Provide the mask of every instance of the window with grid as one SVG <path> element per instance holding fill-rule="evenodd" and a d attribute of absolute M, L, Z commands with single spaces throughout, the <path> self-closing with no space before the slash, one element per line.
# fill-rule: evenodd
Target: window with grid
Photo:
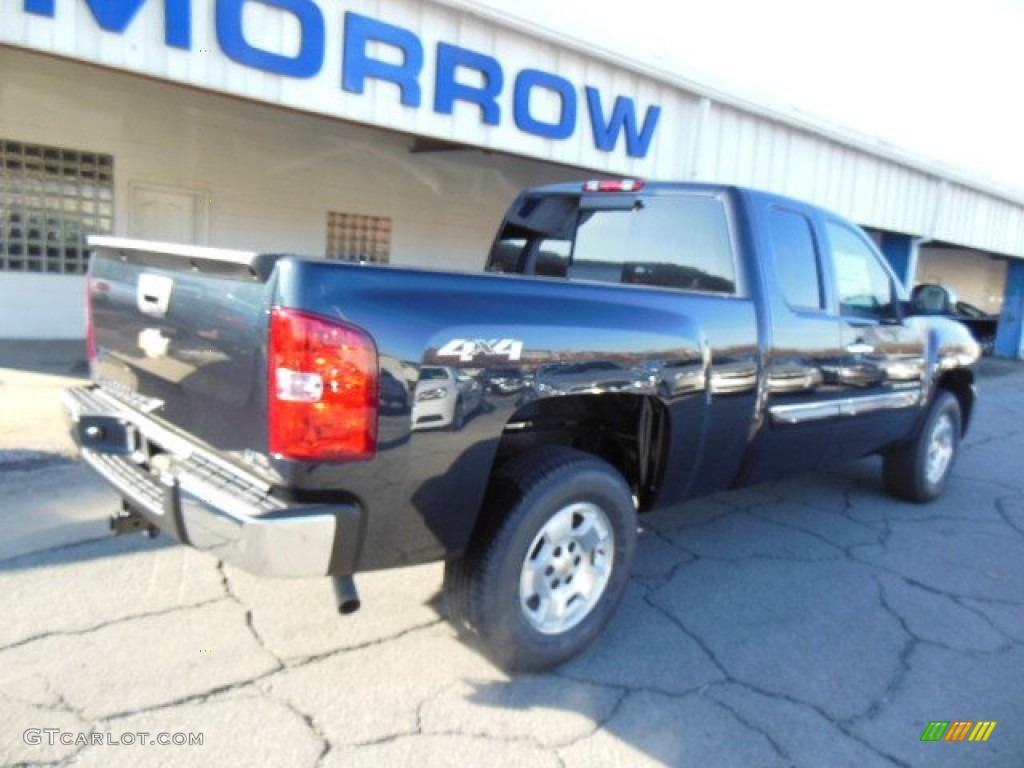
<path fill-rule="evenodd" d="M 361 262 L 388 263 L 390 256 L 392 221 L 389 217 L 373 216 L 335 212 L 328 212 L 327 223 L 327 239 L 326 256 L 330 259 Z"/>
<path fill-rule="evenodd" d="M 113 219 L 113 156 L 0 139 L 0 271 L 82 274 L 88 265 L 86 237 L 91 234 L 112 232 Z"/>

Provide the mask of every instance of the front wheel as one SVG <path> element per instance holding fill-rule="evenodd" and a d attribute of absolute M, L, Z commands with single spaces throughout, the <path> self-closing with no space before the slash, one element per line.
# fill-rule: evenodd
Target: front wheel
<path fill-rule="evenodd" d="M 962 428 L 961 411 L 956 397 L 947 391 L 939 391 L 930 409 L 922 429 L 913 440 L 887 453 L 883 459 L 884 484 L 887 492 L 896 497 L 919 503 L 929 502 L 941 495 L 947 484 L 959 448 Z"/>
<path fill-rule="evenodd" d="M 462 560 L 447 563 L 445 583 L 452 621 L 476 637 L 487 655 L 508 671 L 542 671 L 561 664 L 590 644 L 611 618 L 626 585 L 636 543 L 636 514 L 631 495 L 621 475 L 605 461 L 581 451 L 546 446 L 514 460 L 493 479 L 479 528 Z"/>

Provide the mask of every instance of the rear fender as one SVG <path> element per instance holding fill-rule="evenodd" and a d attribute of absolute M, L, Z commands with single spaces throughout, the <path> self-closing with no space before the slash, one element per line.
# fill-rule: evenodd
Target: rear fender
<path fill-rule="evenodd" d="M 660 406 L 659 413 L 691 401 L 700 402 L 688 427 L 689 452 L 695 455 L 700 443 L 708 386 L 708 356 L 693 321 L 677 317 L 679 333 L 673 335 L 595 326 L 489 325 L 451 327 L 432 336 L 420 366 L 443 366 L 477 382 L 484 395 L 480 406 L 457 432 L 417 428 L 413 430 L 409 455 L 413 476 L 432 463 L 431 479 L 416 493 L 415 506 L 427 519 L 445 520 L 447 550 L 462 552 L 476 524 L 495 463 L 517 446 L 548 442 L 568 444 L 602 455 L 592 441 L 595 430 L 606 429 L 609 435 L 627 430 L 634 439 L 641 410 L 634 403 L 645 397 Z M 668 415 L 660 419 L 665 447 L 671 440 Z M 521 440 L 523 434 L 545 432 L 551 439 Z M 520 377 L 521 384 L 507 385 L 512 370 Z M 624 469 L 624 460 L 605 455 L 614 464 Z M 489 386 L 500 373 L 503 387 Z M 609 416 L 603 426 L 597 425 L 602 412 Z M 616 414 L 617 402 L 628 415 Z M 436 466 L 444 456 L 445 469 Z M 619 444 L 611 436 L 606 445 Z M 656 481 L 644 477 L 651 488 Z"/>

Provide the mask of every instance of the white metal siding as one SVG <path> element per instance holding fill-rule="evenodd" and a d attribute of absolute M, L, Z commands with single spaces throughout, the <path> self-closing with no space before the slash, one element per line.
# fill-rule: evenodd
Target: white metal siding
<path fill-rule="evenodd" d="M 571 30 L 546 29 L 461 0 L 347 0 L 342 4 L 316 0 L 326 23 L 324 63 L 318 74 L 305 80 L 267 73 L 236 63 L 219 49 L 212 1 L 192 0 L 192 50 L 169 48 L 164 41 L 164 2 L 147 0 L 122 35 L 101 31 L 85 1 L 58 2 L 55 19 L 24 13 L 23 0 L 0 0 L 0 42 L 304 111 L 606 173 L 659 178 L 691 178 L 748 184 L 815 201 L 868 225 L 1024 258 L 1024 199 L 970 179 L 921 158 L 835 126 L 748 101 L 684 80 L 681 76 L 572 37 Z M 340 87 L 345 15 L 349 10 L 413 32 L 423 46 L 422 103 L 417 109 L 401 105 L 395 84 L 370 80 L 363 95 L 345 92 Z M 433 108 L 438 43 L 456 44 L 499 60 L 505 77 L 499 126 L 484 125 L 478 106 L 456 102 L 453 115 L 438 114 Z M 550 140 L 519 130 L 511 116 L 513 81 L 527 67 L 556 73 L 575 85 L 578 111 L 574 133 L 565 140 Z M 649 105 L 663 109 L 654 141 L 646 158 L 628 157 L 621 144 L 608 153 L 595 148 L 583 87 L 598 86 L 608 108 L 619 94 L 633 99 L 641 122 Z M 301 29 L 292 14 L 262 3 L 246 3 L 244 33 L 252 45 L 285 53 L 298 49 Z M 558 99 L 538 88 L 532 108 L 536 117 L 556 115 Z M 60 105 L 36 104 L 37 113 L 68 119 Z M 222 137 L 191 135 L 190 140 L 223 145 Z M 247 154 L 244 147 L 225 147 L 238 158 Z"/>
<path fill-rule="evenodd" d="M 326 243 L 326 219 L 329 209 L 393 218 L 392 264 L 480 270 L 504 211 L 522 186 L 563 181 L 573 173 L 538 162 L 476 152 L 410 153 L 407 137 L 145 80 L 20 51 L 0 48 L 0 134 L 3 138 L 114 154 L 115 234 L 126 235 L 131 231 L 131 188 L 140 184 L 208 191 L 208 242 L 217 246 L 323 255 Z M 0 337 L 35 338 L 74 338 L 83 335 L 83 278 L 0 271 Z"/>

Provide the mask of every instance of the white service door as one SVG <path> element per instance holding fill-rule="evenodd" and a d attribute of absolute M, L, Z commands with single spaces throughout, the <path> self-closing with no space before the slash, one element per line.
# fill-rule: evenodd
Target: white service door
<path fill-rule="evenodd" d="M 210 195 L 201 191 L 142 184 L 136 184 L 131 186 L 131 204 L 129 226 L 129 236 L 141 239 L 190 244 L 205 244 L 207 240 L 207 215 Z"/>

